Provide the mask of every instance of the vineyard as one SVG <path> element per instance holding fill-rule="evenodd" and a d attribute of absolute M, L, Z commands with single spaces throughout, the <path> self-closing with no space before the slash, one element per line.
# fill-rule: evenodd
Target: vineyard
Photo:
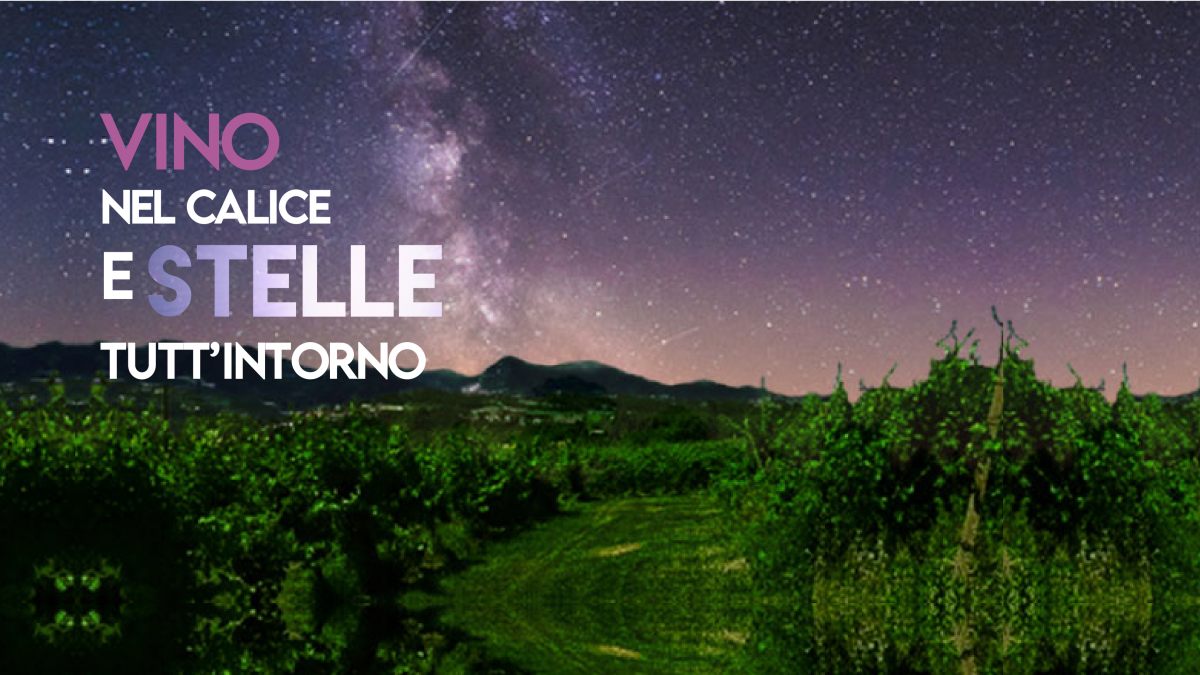
<path fill-rule="evenodd" d="M 53 387 L 47 405 L 11 407 L 0 418 L 0 673 L 564 673 L 570 661 L 614 673 L 726 672 L 797 673 L 1194 673 L 1200 665 L 1200 403 L 1135 397 L 1123 382 L 1113 402 L 1082 383 L 1059 389 L 1039 380 L 1009 325 L 997 365 L 981 365 L 973 342 L 951 331 L 926 380 L 904 389 L 883 382 L 851 403 L 840 377 L 832 395 L 713 407 L 576 397 L 537 425 L 489 423 L 514 405 L 496 403 L 486 415 L 415 415 L 356 407 L 263 420 L 227 413 L 164 421 L 156 408 L 112 402 L 99 384 L 88 404 L 69 403 Z"/>
<path fill-rule="evenodd" d="M 840 385 L 830 400 L 808 400 L 798 413 L 767 413 L 746 428 L 762 468 L 752 480 L 762 488 L 735 500 L 759 523 L 751 544 L 759 591 L 791 599 L 764 612 L 756 628 L 764 651 L 790 672 L 1069 673 L 1190 673 L 1200 664 L 1200 499 L 1200 399 L 1169 404 L 1154 395 L 1135 399 L 1124 381 L 1111 404 L 1098 389 L 1081 385 L 1058 389 L 1036 379 L 1033 362 L 1019 358 L 1023 343 L 1008 325 L 998 366 L 985 368 L 953 331 L 942 344 L 946 358 L 931 364 L 930 378 L 904 390 L 885 385 L 864 392 L 853 406 Z"/>

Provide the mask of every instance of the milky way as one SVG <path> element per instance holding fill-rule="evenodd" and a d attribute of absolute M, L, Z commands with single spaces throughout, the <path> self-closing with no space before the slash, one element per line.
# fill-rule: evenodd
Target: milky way
<path fill-rule="evenodd" d="M 5 5 L 0 26 L 0 342 L 122 340 L 420 342 L 433 366 L 476 372 L 505 353 L 544 363 L 591 358 L 669 382 L 702 378 L 768 385 L 785 393 L 829 390 L 840 361 L 850 382 L 876 383 L 898 361 L 894 383 L 921 377 L 951 321 L 991 328 L 990 305 L 1015 322 L 1043 376 L 1069 384 L 1068 360 L 1088 383 L 1117 380 L 1125 362 L 1135 391 L 1191 392 L 1200 378 L 1200 88 L 1200 13 L 1181 6 L 459 5 Z M 436 288 L 419 296 L 445 305 L 442 319 L 254 319 L 249 263 L 233 270 L 230 318 L 213 318 L 211 264 L 188 269 L 194 304 L 179 317 L 160 317 L 144 298 L 162 290 L 135 266 L 132 302 L 103 301 L 102 252 L 131 250 L 142 264 L 162 244 L 319 244 L 322 299 L 349 300 L 349 246 L 367 244 L 372 296 L 392 295 L 398 244 L 442 244 Z M 124 171 L 99 116 L 110 112 L 125 131 L 145 112 L 175 113 L 202 130 L 208 115 L 266 114 L 280 131 L 280 154 L 262 171 L 214 170 L 191 148 L 183 171 L 158 171 L 147 148 Z M 163 189 L 176 216 L 193 190 L 330 189 L 331 225 L 153 225 L 100 224 L 101 190 Z M 259 155 L 266 139 L 249 128 L 236 136 L 244 157 Z M 273 299 L 299 300 L 299 261 L 295 261 L 290 291 L 274 292 Z M 996 335 L 986 329 L 982 352 L 993 355 Z"/>

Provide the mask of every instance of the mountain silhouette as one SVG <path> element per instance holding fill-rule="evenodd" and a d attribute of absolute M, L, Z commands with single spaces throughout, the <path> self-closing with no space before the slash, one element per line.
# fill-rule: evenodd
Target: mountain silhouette
<path fill-rule="evenodd" d="M 500 359 L 476 378 L 479 387 L 482 391 L 527 396 L 535 396 L 549 392 L 584 393 L 583 389 L 590 389 L 594 392 L 616 395 L 671 398 L 685 400 L 754 400 L 762 396 L 762 389 L 749 386 L 735 387 L 705 380 L 673 385 L 665 384 L 594 361 L 582 361 L 551 365 L 534 364 L 512 356 L 507 356 Z"/>
<path fill-rule="evenodd" d="M 202 380 L 191 379 L 191 352 L 176 352 L 176 379 L 170 381 L 173 387 L 200 389 L 235 400 L 265 402 L 288 410 L 374 399 L 384 396 L 414 391 L 466 392 L 541 397 L 563 394 L 594 396 L 610 395 L 665 398 L 694 401 L 751 401 L 763 396 L 760 388 L 748 386 L 735 387 L 705 380 L 673 385 L 662 383 L 598 362 L 582 361 L 551 365 L 534 364 L 513 356 L 503 357 L 474 377 L 449 370 L 428 370 L 413 380 L 383 377 L 369 366 L 364 379 L 329 378 L 328 374 L 313 380 L 301 380 L 290 363 L 282 363 L 282 379 L 263 378 L 246 366 L 241 380 L 223 378 L 224 356 L 204 353 L 201 358 Z M 37 381 L 56 374 L 68 381 L 90 381 L 98 376 L 107 380 L 110 356 L 98 344 L 67 344 L 52 341 L 27 348 L 0 344 L 0 382 L 13 383 Z M 158 385 L 167 382 L 165 363 L 160 353 L 154 374 L 141 383 Z M 126 353 L 118 353 L 118 381 L 139 382 L 128 373 Z M 147 346 L 137 347 L 136 363 L 143 367 L 148 363 Z M 275 366 L 272 356 L 266 354 L 266 373 L 273 374 Z"/>

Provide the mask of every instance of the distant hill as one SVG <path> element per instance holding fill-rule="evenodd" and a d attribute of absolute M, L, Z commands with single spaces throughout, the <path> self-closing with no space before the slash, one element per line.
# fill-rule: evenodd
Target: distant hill
<path fill-rule="evenodd" d="M 1170 403 L 1184 404 L 1200 398 L 1200 388 L 1197 391 L 1176 396 L 1166 396 L 1162 397 L 1163 400 Z"/>
<path fill-rule="evenodd" d="M 223 379 L 223 357 L 202 356 L 203 382 L 191 380 L 191 355 L 187 352 L 176 353 L 176 376 L 172 386 L 205 389 L 207 393 L 237 401 L 265 403 L 289 409 L 344 403 L 354 400 L 367 401 L 394 394 L 420 390 L 487 393 L 539 397 L 559 394 L 640 396 L 695 401 L 752 401 L 763 395 L 759 388 L 747 386 L 735 387 L 705 380 L 674 385 L 657 382 L 601 363 L 585 361 L 551 365 L 534 364 L 515 357 L 503 357 L 475 377 L 448 370 L 428 370 L 414 380 L 385 379 L 372 368 L 366 368 L 366 378 L 359 380 L 321 378 L 305 381 L 296 375 L 290 363 L 282 364 L 283 379 L 263 379 L 247 367 L 242 380 Z M 76 345 L 52 342 L 24 348 L 0 344 L 0 383 L 21 383 L 41 379 L 55 371 L 68 380 L 89 380 L 99 373 L 108 374 L 108 354 L 100 349 L 99 343 Z M 168 381 L 161 357 L 154 374 L 143 382 L 156 384 Z M 121 353 L 118 366 L 121 380 L 135 382 L 126 369 L 127 357 Z M 147 364 L 146 346 L 138 348 L 137 364 Z M 274 370 L 274 362 L 268 355 L 268 373 Z"/>
<path fill-rule="evenodd" d="M 50 342 L 27 348 L 23 348 L 0 344 L 0 382 L 21 382 L 44 376 L 47 372 L 56 371 L 65 374 L 92 374 L 98 370 L 107 370 L 107 354 L 99 349 L 99 343 L 88 345 L 68 345 L 58 342 Z"/>
<path fill-rule="evenodd" d="M 615 395 L 672 398 L 686 400 L 754 400 L 762 396 L 760 388 L 747 386 L 735 387 L 705 380 L 674 385 L 665 384 L 623 371 L 614 367 L 592 361 L 571 362 L 557 365 L 537 365 L 509 355 L 500 359 L 476 378 L 479 387 L 482 391 L 527 396 L 533 396 L 555 391 L 583 393 L 588 392 Z"/>

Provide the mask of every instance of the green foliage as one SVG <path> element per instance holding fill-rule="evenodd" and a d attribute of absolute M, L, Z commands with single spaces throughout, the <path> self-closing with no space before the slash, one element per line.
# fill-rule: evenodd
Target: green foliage
<path fill-rule="evenodd" d="M 1033 362 L 1018 357 L 1023 342 L 1009 326 L 1000 369 L 980 366 L 970 337 L 960 341 L 953 329 L 942 343 L 946 358 L 932 362 L 929 378 L 905 390 L 885 385 L 865 391 L 853 406 L 840 387 L 829 400 L 815 400 L 782 414 L 747 418 L 738 427 L 745 450 L 759 471 L 742 492 L 729 490 L 730 503 L 757 520 L 747 539 L 761 592 L 792 598 L 763 612 L 757 636 L 769 669 L 792 672 L 961 672 L 965 667 L 947 646 L 960 641 L 974 668 L 987 673 L 1004 663 L 1009 672 L 1034 672 L 1051 664 L 1060 672 L 1195 672 L 1199 664 L 1197 602 L 1200 592 L 1200 506 L 1197 489 L 1200 403 L 1169 403 L 1155 396 L 1138 399 L 1123 385 L 1112 404 L 1097 390 L 1080 385 L 1060 390 L 1036 379 Z M 1076 627 L 1057 635 L 1029 618 L 1105 602 L 1097 579 L 1108 579 L 1114 601 L 1147 608 L 1145 626 L 1112 616 L 1103 638 Z M 976 494 L 982 531 L 968 567 L 954 572 L 968 494 Z M 880 606 L 861 615 L 843 613 L 869 599 L 837 600 L 839 594 L 861 595 L 873 574 L 864 560 L 886 560 L 873 591 Z M 851 657 L 873 630 L 882 631 L 877 653 Z M 994 397 L 1003 395 L 994 435 L 987 424 Z M 1030 574 L 1014 577 L 1012 565 L 1023 559 Z M 1019 659 L 1011 652 L 1014 639 L 1025 645 Z M 1144 642 L 1152 634 L 1153 650 L 1128 646 Z M 858 648 L 839 641 L 859 635 Z M 856 615 L 853 631 L 842 622 Z"/>
<path fill-rule="evenodd" d="M 745 471 L 739 446 L 727 441 L 671 441 L 698 435 L 696 416 L 679 409 L 667 413 L 653 441 L 577 438 L 523 433 L 510 436 L 458 426 L 418 435 L 361 409 L 295 416 L 275 424 L 236 416 L 194 417 L 174 431 L 154 412 L 107 406 L 99 395 L 85 407 L 73 407 L 60 397 L 47 407 L 0 413 L 0 531 L 7 553 L 0 557 L 0 595 L 17 609 L 0 615 L 0 644 L 13 663 L 44 662 L 49 673 L 87 652 L 98 672 L 120 672 L 154 657 L 183 671 L 216 672 L 238 662 L 246 673 L 290 672 L 319 663 L 321 672 L 428 672 L 440 662 L 424 644 L 423 619 L 400 615 L 393 601 L 406 591 L 430 588 L 440 577 L 471 562 L 485 544 L 557 512 L 563 502 L 625 494 L 677 492 L 699 489 L 732 472 Z M 411 626 L 411 630 L 380 632 L 379 626 Z M 112 658 L 95 660 L 96 649 Z"/>
<path fill-rule="evenodd" d="M 966 657 L 978 672 L 1197 672 L 1200 641 L 1200 403 L 1135 397 L 1124 384 L 1111 404 L 1098 389 L 1050 387 L 1018 353 L 1025 342 L 1003 324 L 1000 368 L 982 367 L 973 332 L 961 341 L 952 329 L 926 380 L 902 389 L 884 382 L 851 402 L 840 379 L 830 397 L 695 405 L 560 395 L 541 401 L 412 398 L 395 415 L 354 407 L 264 421 L 229 414 L 164 421 L 157 411 L 107 405 L 101 384 L 86 405 L 71 405 L 53 378 L 47 405 L 0 412 L 0 672 L 22 672 L 11 664 L 42 663 L 41 673 L 64 672 L 83 659 L 97 672 L 150 672 L 167 662 L 178 672 L 333 673 L 513 672 L 433 625 L 430 612 L 395 601 L 433 592 L 445 576 L 479 560 L 487 547 L 580 500 L 712 490 L 739 521 L 758 602 L 749 647 L 761 672 L 963 672 Z M 961 542 L 970 528 L 979 530 L 968 556 Z"/>

